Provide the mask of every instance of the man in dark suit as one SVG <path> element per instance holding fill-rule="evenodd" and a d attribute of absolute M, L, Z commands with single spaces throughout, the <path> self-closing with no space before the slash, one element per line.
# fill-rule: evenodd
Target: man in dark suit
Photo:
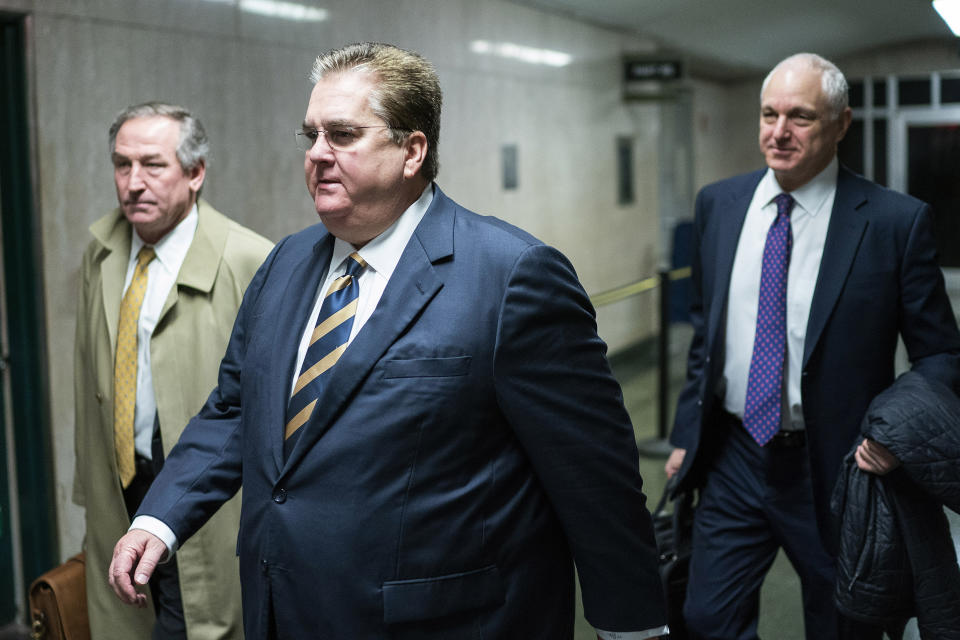
<path fill-rule="evenodd" d="M 664 633 L 665 618 L 650 516 L 646 509 L 632 429 L 595 326 L 593 310 L 569 263 L 555 250 L 502 221 L 468 212 L 445 196 L 432 182 L 436 174 L 441 95 L 435 72 L 421 56 L 386 45 L 362 44 L 328 52 L 314 63 L 313 89 L 301 131 L 306 181 L 322 223 L 284 239 L 270 255 L 247 290 L 221 369 L 218 386 L 171 452 L 129 532 L 117 545 L 109 579 L 122 600 L 135 605 L 144 599 L 134 588 L 145 581 L 159 559 L 192 534 L 221 503 L 243 487 L 239 551 L 246 638 L 572 638 L 575 561 L 579 572 L 586 616 L 602 638 L 649 638 Z"/>
<path fill-rule="evenodd" d="M 694 334 L 671 441 L 675 448 L 666 465 L 668 475 L 679 474 L 679 487 L 701 487 L 685 616 L 695 638 L 756 638 L 760 585 L 778 550 L 783 547 L 801 579 L 807 638 L 877 637 L 881 632 L 838 617 L 833 601 L 835 539 L 829 515 L 829 500 L 843 457 L 857 443 L 859 424 L 871 399 L 892 383 L 898 335 L 902 338 L 914 369 L 957 387 L 960 376 L 960 339 L 936 260 L 928 206 L 914 198 L 884 189 L 838 165 L 835 152 L 851 121 L 845 77 L 832 63 L 812 54 L 799 54 L 782 61 L 766 78 L 761 94 L 760 145 L 768 168 L 704 187 L 696 202 L 692 318 Z M 862 439 L 856 453 L 857 465 L 867 473 L 886 474 L 899 464 L 880 444 Z"/>

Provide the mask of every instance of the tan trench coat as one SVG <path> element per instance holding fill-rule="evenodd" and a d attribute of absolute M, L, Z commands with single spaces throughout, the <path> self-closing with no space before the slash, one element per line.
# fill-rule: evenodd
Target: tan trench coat
<path fill-rule="evenodd" d="M 113 367 L 120 302 L 130 248 L 130 226 L 117 209 L 89 227 L 94 238 L 85 251 L 81 267 L 75 350 L 76 469 L 73 501 L 85 507 L 88 605 L 92 637 L 98 640 L 133 640 L 150 638 L 154 617 L 151 599 L 147 611 L 122 604 L 108 587 L 107 576 L 112 549 L 129 525 L 118 477 L 113 441 Z M 216 383 L 217 373 L 245 288 L 272 246 L 269 241 L 232 221 L 200 199 L 198 228 L 150 342 L 153 381 L 162 439 L 166 453 L 174 445 L 188 420 L 199 410 Z M 239 495 L 227 503 L 177 553 L 186 626 L 190 640 L 236 639 L 243 637 L 238 565 L 235 551 L 240 509 Z"/>

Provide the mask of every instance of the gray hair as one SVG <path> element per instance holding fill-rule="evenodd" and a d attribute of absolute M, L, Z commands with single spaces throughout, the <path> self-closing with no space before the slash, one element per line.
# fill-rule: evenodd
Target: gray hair
<path fill-rule="evenodd" d="M 209 142 L 202 123 L 183 107 L 161 102 L 149 102 L 130 106 L 119 112 L 109 130 L 109 149 L 111 154 L 115 151 L 116 137 L 123 124 L 129 120 L 142 117 L 160 116 L 170 118 L 180 124 L 180 137 L 176 152 L 177 157 L 183 171 L 190 171 L 202 163 L 206 165 L 210 150 Z"/>
<path fill-rule="evenodd" d="M 370 109 L 389 126 L 390 135 L 396 144 L 401 144 L 410 132 L 421 131 L 427 139 L 427 153 L 420 173 L 429 180 L 433 180 L 439 171 L 438 150 L 442 101 L 442 94 L 436 73 L 432 65 L 419 54 L 386 44 L 366 42 L 348 45 L 320 55 L 314 63 L 310 77 L 311 82 L 315 84 L 329 74 L 353 71 L 372 73 L 377 81 L 369 99 Z"/>
<path fill-rule="evenodd" d="M 844 75 L 836 65 L 828 60 L 816 54 L 810 53 L 797 53 L 786 58 L 777 64 L 764 79 L 761 90 L 761 94 L 765 91 L 770 80 L 775 73 L 783 67 L 792 66 L 802 66 L 819 71 L 821 75 L 821 87 L 830 109 L 830 116 L 835 120 L 839 118 L 849 104 L 849 87 Z"/>

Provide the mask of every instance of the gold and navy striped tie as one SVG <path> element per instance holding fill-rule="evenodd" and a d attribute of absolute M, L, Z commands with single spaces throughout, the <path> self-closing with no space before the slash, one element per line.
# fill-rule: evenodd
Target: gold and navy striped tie
<path fill-rule="evenodd" d="M 133 277 L 122 299 L 118 327 L 114 375 L 114 436 L 117 464 L 122 487 L 127 488 L 135 475 L 134 422 L 136 399 L 138 351 L 137 345 L 138 321 L 147 286 L 148 276 L 147 267 L 155 256 L 153 247 L 143 246 L 139 252 Z"/>
<path fill-rule="evenodd" d="M 323 391 L 325 375 L 337 361 L 347 346 L 356 312 L 359 290 L 358 277 L 367 264 L 358 253 L 354 252 L 347 259 L 346 273 L 334 280 L 324 298 L 302 367 L 287 408 L 284 438 L 286 440 L 308 421 Z"/>

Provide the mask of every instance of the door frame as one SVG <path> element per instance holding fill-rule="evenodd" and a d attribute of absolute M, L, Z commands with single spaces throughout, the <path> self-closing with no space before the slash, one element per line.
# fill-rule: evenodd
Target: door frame
<path fill-rule="evenodd" d="M 6 467 L 0 479 L 0 489 L 7 498 L 10 517 L 7 521 L 11 551 L 11 575 L 0 575 L 0 594 L 12 590 L 16 611 L 12 619 L 0 619 L 0 624 L 26 621 L 26 584 L 59 562 L 55 482 L 49 396 L 48 365 L 41 255 L 41 228 L 36 204 L 35 157 L 31 151 L 34 134 L 29 73 L 31 18 L 23 14 L 0 12 L 0 228 L 0 267 L 3 279 L 3 334 L 0 339 L 5 366 L 0 373 L 0 392 L 5 393 L 0 419 L 5 423 L 0 431 L 0 467 Z M 2 610 L 3 618 L 10 618 L 10 611 Z"/>

